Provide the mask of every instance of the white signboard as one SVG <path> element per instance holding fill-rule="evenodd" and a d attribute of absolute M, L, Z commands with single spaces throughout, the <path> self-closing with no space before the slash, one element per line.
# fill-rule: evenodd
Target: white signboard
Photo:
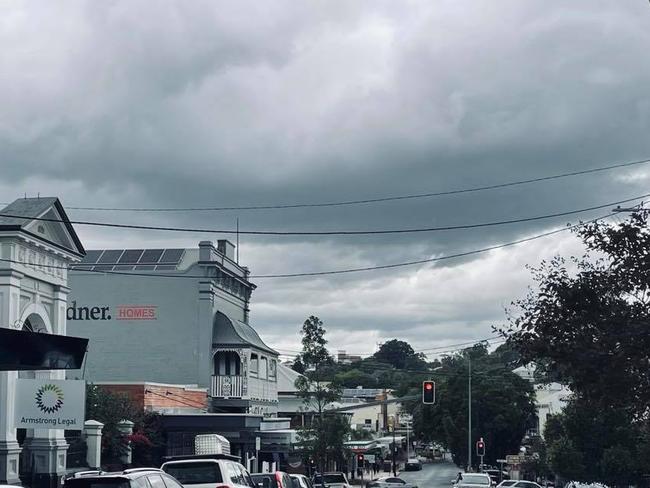
<path fill-rule="evenodd" d="M 366 454 L 364 457 L 364 459 L 368 462 L 372 464 L 375 463 L 376 459 L 376 456 L 374 455 Z"/>
<path fill-rule="evenodd" d="M 22 379 L 18 379 L 16 384 L 15 419 L 17 428 L 57 429 L 80 430 L 84 429 L 85 405 L 85 381 L 79 380 Z"/>

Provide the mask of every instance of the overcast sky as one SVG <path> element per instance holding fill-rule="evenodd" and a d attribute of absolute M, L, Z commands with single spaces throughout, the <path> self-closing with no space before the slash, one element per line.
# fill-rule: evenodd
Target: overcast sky
<path fill-rule="evenodd" d="M 114 1 L 0 2 L 0 193 L 4 203 L 24 195 L 60 196 L 64 206 L 165 207 L 235 206 L 324 202 L 441 191 L 506 182 L 650 158 L 650 4 L 645 0 L 574 0 L 272 1 Z M 396 337 L 410 341 L 417 350 L 490 337 L 492 325 L 504 320 L 504 308 L 532 283 L 524 266 L 558 254 L 582 252 L 574 236 L 564 233 L 501 250 L 442 263 L 319 278 L 257 279 L 250 320 L 267 342 L 287 354 L 299 348 L 298 328 L 311 313 L 325 321 L 332 348 L 370 354 L 380 341 Z M 439 226 L 521 218 L 594 206 L 649 193 L 650 164 L 632 168 L 490 191 L 359 206 L 252 211 L 145 213 L 68 210 L 71 218 L 116 222 L 232 229 L 238 216 L 242 230 L 352 230 Z M 391 236 L 331 237 L 241 237 L 240 260 L 254 275 L 332 270 L 431 258 L 520 239 L 607 212 L 602 210 L 571 217 L 479 229 Z M 199 240 L 230 236 L 111 230 L 76 226 L 86 248 L 196 246 Z"/>

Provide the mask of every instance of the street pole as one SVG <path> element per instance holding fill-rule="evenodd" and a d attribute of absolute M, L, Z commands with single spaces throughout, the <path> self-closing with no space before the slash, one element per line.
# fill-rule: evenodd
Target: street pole
<path fill-rule="evenodd" d="M 468 356 L 468 460 L 467 471 L 471 471 L 472 459 L 472 414 L 471 410 L 472 402 L 471 373 L 471 358 L 472 357 Z"/>
<path fill-rule="evenodd" d="M 395 428 L 395 420 L 397 419 L 394 419 L 392 432 L 393 436 L 392 451 L 392 458 L 393 476 L 396 477 L 396 449 Z"/>
<path fill-rule="evenodd" d="M 407 419 L 406 424 L 407 433 L 406 431 L 407 443 L 407 463 L 410 456 L 410 447 L 409 428 L 409 422 Z"/>

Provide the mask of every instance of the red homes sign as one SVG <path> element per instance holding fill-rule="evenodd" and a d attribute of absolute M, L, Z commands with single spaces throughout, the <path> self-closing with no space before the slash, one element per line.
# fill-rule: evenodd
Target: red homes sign
<path fill-rule="evenodd" d="M 113 312 L 109 306 L 95 306 L 91 307 L 87 306 L 78 306 L 74 300 L 71 305 L 67 309 L 67 320 L 74 321 L 87 321 L 125 320 L 129 321 L 142 320 L 157 320 L 157 305 L 117 305 Z"/>

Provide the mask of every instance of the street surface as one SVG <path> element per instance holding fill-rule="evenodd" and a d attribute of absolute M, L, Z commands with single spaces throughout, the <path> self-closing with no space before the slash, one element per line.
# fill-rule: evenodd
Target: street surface
<path fill-rule="evenodd" d="M 452 479 L 454 479 L 460 470 L 456 465 L 448 461 L 443 462 L 425 463 L 421 471 L 402 471 L 398 476 L 406 481 L 415 484 L 419 488 L 450 488 Z"/>

